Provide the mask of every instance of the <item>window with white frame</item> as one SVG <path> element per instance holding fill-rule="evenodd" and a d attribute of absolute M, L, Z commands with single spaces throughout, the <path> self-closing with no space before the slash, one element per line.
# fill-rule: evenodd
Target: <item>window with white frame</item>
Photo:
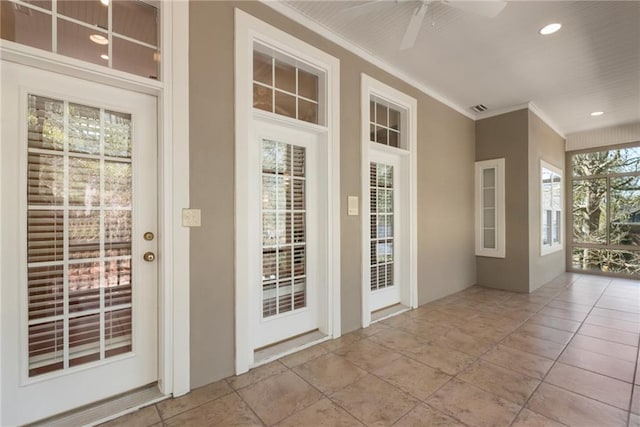
<path fill-rule="evenodd" d="M 562 249 L 562 215 L 563 209 L 562 198 L 562 171 L 546 162 L 541 160 L 541 190 L 541 218 L 540 222 L 541 230 L 541 255 L 551 253 Z"/>
<path fill-rule="evenodd" d="M 159 24 L 160 12 L 159 8 L 150 2 L 141 0 L 115 1 L 109 0 L 79 1 L 57 0 L 40 1 L 24 0 L 7 0 L 0 2 L 0 35 L 2 39 L 103 66 L 154 79 L 158 79 L 160 61 L 160 28 Z"/>
<path fill-rule="evenodd" d="M 406 113 L 396 106 L 373 95 L 370 100 L 370 141 L 375 142 L 392 147 L 403 148 L 403 139 L 404 135 L 403 128 L 403 120 Z"/>
<path fill-rule="evenodd" d="M 253 107 L 257 109 L 319 125 L 325 125 L 323 98 L 325 81 L 324 73 L 311 66 L 268 47 L 255 43 L 253 53 Z"/>
<path fill-rule="evenodd" d="M 482 256 L 505 258 L 505 205 L 504 172 L 505 158 L 475 162 L 475 204 L 476 256 Z"/>

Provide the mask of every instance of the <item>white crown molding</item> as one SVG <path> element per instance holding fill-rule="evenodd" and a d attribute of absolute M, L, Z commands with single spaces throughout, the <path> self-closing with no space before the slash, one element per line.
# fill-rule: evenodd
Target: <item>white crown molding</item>
<path fill-rule="evenodd" d="M 565 132 L 562 131 L 559 126 L 558 126 L 536 105 L 532 102 L 529 102 L 528 106 L 530 111 L 532 112 L 560 136 L 566 140 Z"/>
<path fill-rule="evenodd" d="M 281 14 L 345 49 L 392 75 L 400 79 L 429 96 L 442 103 L 468 118 L 474 120 L 478 120 L 476 116 L 466 108 L 458 105 L 432 88 L 407 75 L 400 70 L 333 32 L 325 27 L 312 20 L 279 0 L 259 0 L 264 4 L 270 7 Z"/>

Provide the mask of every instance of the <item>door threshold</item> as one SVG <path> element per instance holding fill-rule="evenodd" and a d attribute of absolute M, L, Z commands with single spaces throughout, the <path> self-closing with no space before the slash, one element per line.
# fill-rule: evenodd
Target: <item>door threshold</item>
<path fill-rule="evenodd" d="M 269 346 L 254 351 L 254 364 L 249 368 L 254 368 L 282 357 L 296 352 L 320 343 L 330 339 L 329 336 L 317 330 L 315 330 Z"/>
<path fill-rule="evenodd" d="M 394 305 L 377 310 L 371 313 L 371 323 L 373 323 L 392 317 L 410 310 L 410 307 L 404 305 L 400 303 Z"/>
<path fill-rule="evenodd" d="M 27 425 L 31 427 L 52 426 L 63 426 L 67 427 L 94 426 L 111 420 L 135 411 L 141 408 L 169 398 L 171 395 L 165 395 L 161 393 L 156 382 L 151 385 L 141 388 L 67 412 Z"/>

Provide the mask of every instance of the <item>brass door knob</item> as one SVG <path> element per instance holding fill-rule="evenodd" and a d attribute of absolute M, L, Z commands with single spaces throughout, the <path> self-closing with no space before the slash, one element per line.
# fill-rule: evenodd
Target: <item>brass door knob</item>
<path fill-rule="evenodd" d="M 148 262 L 150 262 L 154 261 L 156 257 L 154 253 L 152 252 L 147 252 L 143 255 L 143 259 Z"/>
<path fill-rule="evenodd" d="M 152 241 L 154 238 L 155 237 L 153 233 L 151 232 L 145 232 L 143 236 L 145 240 L 150 241 Z"/>

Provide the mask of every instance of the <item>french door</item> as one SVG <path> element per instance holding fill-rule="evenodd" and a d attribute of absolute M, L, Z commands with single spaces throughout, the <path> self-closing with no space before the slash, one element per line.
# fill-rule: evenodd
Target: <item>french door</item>
<path fill-rule="evenodd" d="M 2 61 L 1 140 L 1 302 L 2 426 L 29 423 L 157 381 L 157 133 L 157 106 L 155 97 Z"/>
<path fill-rule="evenodd" d="M 402 258 L 402 223 L 401 185 L 402 179 L 402 163 L 399 155 L 371 150 L 370 154 L 369 175 L 370 210 L 370 251 L 369 256 L 370 278 L 370 290 L 369 307 L 371 312 L 400 303 L 402 298 L 402 270 L 400 262 Z"/>
<path fill-rule="evenodd" d="M 320 139 L 314 133 L 281 124 L 256 121 L 255 143 L 259 150 L 259 163 L 256 167 L 256 188 L 260 189 L 256 196 L 253 214 L 260 225 L 260 235 L 255 237 L 254 256 L 259 266 L 254 273 L 251 287 L 252 311 L 251 341 L 253 350 L 320 328 L 320 316 L 319 303 L 326 291 L 325 276 L 326 266 L 322 256 L 326 242 L 326 207 L 320 200 L 322 189 L 319 164 Z"/>

